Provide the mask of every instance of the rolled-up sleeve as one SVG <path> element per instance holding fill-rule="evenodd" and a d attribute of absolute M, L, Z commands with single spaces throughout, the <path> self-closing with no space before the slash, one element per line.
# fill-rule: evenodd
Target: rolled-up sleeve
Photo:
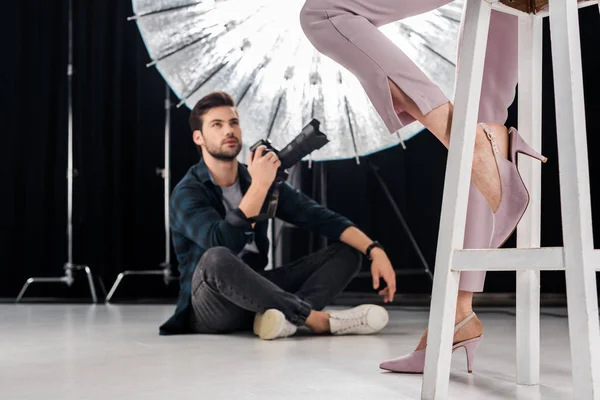
<path fill-rule="evenodd" d="M 175 189 L 171 198 L 170 218 L 171 222 L 171 229 L 178 232 L 204 249 L 220 246 L 226 247 L 238 254 L 246 244 L 254 241 L 254 232 L 250 223 L 239 208 L 231 211 L 223 218 L 210 203 L 208 195 L 204 189 L 191 186 L 182 186 Z"/>
<path fill-rule="evenodd" d="M 318 233 L 332 240 L 339 240 L 341 235 L 346 229 L 356 225 L 348 219 L 320 205 L 310 198 L 301 192 L 293 188 L 289 184 L 285 183 L 280 186 L 279 204 L 277 209 L 276 216 L 284 221 L 306 230 Z"/>

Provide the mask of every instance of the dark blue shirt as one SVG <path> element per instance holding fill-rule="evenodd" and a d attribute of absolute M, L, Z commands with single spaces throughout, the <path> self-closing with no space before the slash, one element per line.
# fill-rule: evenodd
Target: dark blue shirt
<path fill-rule="evenodd" d="M 180 291 L 174 315 L 160 327 L 160 335 L 191 333 L 189 326 L 189 314 L 191 310 L 191 284 L 194 271 L 201 257 L 207 249 L 219 246 L 227 247 L 237 254 L 254 239 L 260 254 L 250 254 L 247 263 L 256 270 L 264 269 L 268 261 L 269 240 L 267 236 L 268 221 L 257 222 L 253 228 L 239 208 L 227 213 L 224 206 L 221 188 L 214 184 L 206 164 L 202 160 L 191 168 L 173 190 L 170 205 L 170 217 L 173 243 L 179 265 L 180 277 Z M 286 183 L 280 186 L 278 206 L 276 212 L 276 217 L 300 228 L 315 232 L 333 240 L 338 240 L 343 232 L 354 224 L 347 219 L 320 205 Z M 245 165 L 239 163 L 238 177 L 242 193 L 245 194 L 251 184 L 251 178 Z"/>

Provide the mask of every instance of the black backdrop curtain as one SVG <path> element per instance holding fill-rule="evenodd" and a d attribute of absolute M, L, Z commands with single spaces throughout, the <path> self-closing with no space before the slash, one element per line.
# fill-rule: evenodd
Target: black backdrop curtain
<path fill-rule="evenodd" d="M 75 166 L 79 173 L 74 186 L 74 262 L 89 265 L 95 276 L 110 287 L 120 271 L 128 269 L 155 269 L 164 259 L 164 248 L 162 180 L 155 169 L 163 166 L 164 82 L 156 70 L 145 66 L 149 59 L 135 24 L 126 20 L 132 13 L 130 2 L 122 0 L 90 1 L 74 0 L 74 96 Z M 66 226 L 67 107 L 67 0 L 5 2 L 1 16 L 5 50 L 2 61 L 0 111 L 2 118 L 1 174 L 2 194 L 0 198 L 1 237 L 0 298 L 14 298 L 29 276 L 60 276 L 67 257 Z M 396 147 L 369 157 L 376 163 L 412 229 L 431 267 L 434 263 L 446 151 L 429 133 L 423 133 L 408 142 L 408 151 Z M 382 241 L 396 268 L 420 268 L 419 262 L 369 169 L 350 160 L 327 163 L 328 206 L 356 221 L 367 233 Z M 551 160 L 543 167 L 542 246 L 561 245 L 560 218 L 552 75 L 546 25 L 544 80 L 544 152 Z M 598 215 L 598 162 L 593 151 L 598 147 L 597 127 L 600 122 L 600 63 L 596 56 L 600 27 L 597 7 L 581 11 L 582 42 L 594 215 Z M 198 158 L 187 125 L 188 109 L 182 108 L 172 110 L 172 182 L 176 183 Z M 174 297 L 177 286 L 165 287 L 159 277 L 126 279 L 116 296 Z M 79 274 L 72 289 L 60 284 L 34 284 L 26 297 L 89 297 L 84 277 Z M 430 284 L 424 275 L 399 278 L 399 293 L 430 293 Z M 514 273 L 490 273 L 485 290 L 501 292 L 514 291 Z M 291 231 L 288 235 L 286 253 L 294 256 L 307 253 L 307 234 Z M 543 292 L 564 293 L 564 273 L 543 273 Z M 311 195 L 314 175 L 303 165 L 303 188 Z M 354 281 L 351 290 L 369 291 L 369 279 Z M 515 124 L 516 108 L 513 104 L 509 122 Z"/>
<path fill-rule="evenodd" d="M 164 83 L 156 70 L 145 67 L 148 56 L 135 24 L 126 20 L 132 14 L 131 3 L 124 1 L 74 1 L 74 148 L 75 166 L 79 173 L 74 186 L 74 262 L 89 265 L 93 273 L 110 285 L 121 270 L 157 268 L 164 259 L 164 247 L 162 179 L 156 175 L 156 167 L 163 167 L 164 99 Z M 3 277 L 0 281 L 0 297 L 15 297 L 27 276 L 60 276 L 66 256 L 67 81 L 66 77 L 67 57 L 68 1 L 46 1 L 9 2 L 11 10 L 3 11 L 4 27 L 15 39 L 9 59 L 8 92 L 1 102 L 8 122 L 4 124 L 3 169 L 6 194 L 2 196 L 3 223 Z M 173 109 L 173 178 L 177 180 L 198 157 L 190 142 L 186 122 L 187 110 Z M 80 279 L 71 291 L 59 284 L 35 284 L 28 291 L 27 296 L 89 296 L 84 279 Z M 146 280 L 134 279 L 134 286 L 152 285 L 157 278 Z"/>

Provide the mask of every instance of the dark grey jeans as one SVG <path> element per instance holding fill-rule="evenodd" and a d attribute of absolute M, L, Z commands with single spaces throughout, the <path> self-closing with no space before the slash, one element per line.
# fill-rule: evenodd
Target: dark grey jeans
<path fill-rule="evenodd" d="M 362 262 L 362 257 L 359 252 L 344 244 L 338 243 L 280 268 L 258 272 L 249 267 L 242 259 L 225 247 L 210 248 L 201 258 L 194 273 L 192 281 L 192 306 L 193 310 L 190 321 L 193 330 L 198 333 L 228 333 L 252 329 L 253 320 L 256 313 L 261 313 L 272 308 L 282 311 L 288 321 L 301 327 L 312 310 L 321 310 L 342 291 L 360 270 Z"/>

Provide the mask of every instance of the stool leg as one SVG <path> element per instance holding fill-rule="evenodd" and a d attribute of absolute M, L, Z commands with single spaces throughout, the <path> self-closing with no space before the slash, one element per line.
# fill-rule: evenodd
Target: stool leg
<path fill-rule="evenodd" d="M 455 102 L 446 172 L 436 260 L 436 267 L 433 286 L 425 365 L 422 390 L 422 400 L 446 399 L 448 390 L 454 324 L 459 277 L 459 272 L 451 270 L 453 249 L 463 249 L 467 205 L 473 157 L 477 119 L 483 78 L 483 73 L 491 11 L 491 4 L 480 0 L 466 0 L 463 16 L 464 24 L 461 55 L 458 68 Z"/>
<path fill-rule="evenodd" d="M 596 399 L 600 398 L 600 339 L 596 281 L 593 259 L 593 239 L 585 117 L 583 83 L 579 31 L 578 9 L 576 1 L 550 0 L 550 21 L 555 89 L 557 132 L 559 156 L 564 249 L 573 381 L 573 398 L 578 400 Z"/>
<path fill-rule="evenodd" d="M 518 125 L 521 135 L 536 149 L 541 150 L 542 104 L 543 20 L 533 15 L 519 17 L 519 50 Z M 516 343 L 517 369 L 517 384 L 534 385 L 539 384 L 540 351 L 540 271 L 517 271 Z M 530 195 L 530 204 L 517 229 L 517 248 L 540 248 L 541 200 L 541 164 L 528 157 L 520 157 L 518 161 L 519 170 Z"/>

